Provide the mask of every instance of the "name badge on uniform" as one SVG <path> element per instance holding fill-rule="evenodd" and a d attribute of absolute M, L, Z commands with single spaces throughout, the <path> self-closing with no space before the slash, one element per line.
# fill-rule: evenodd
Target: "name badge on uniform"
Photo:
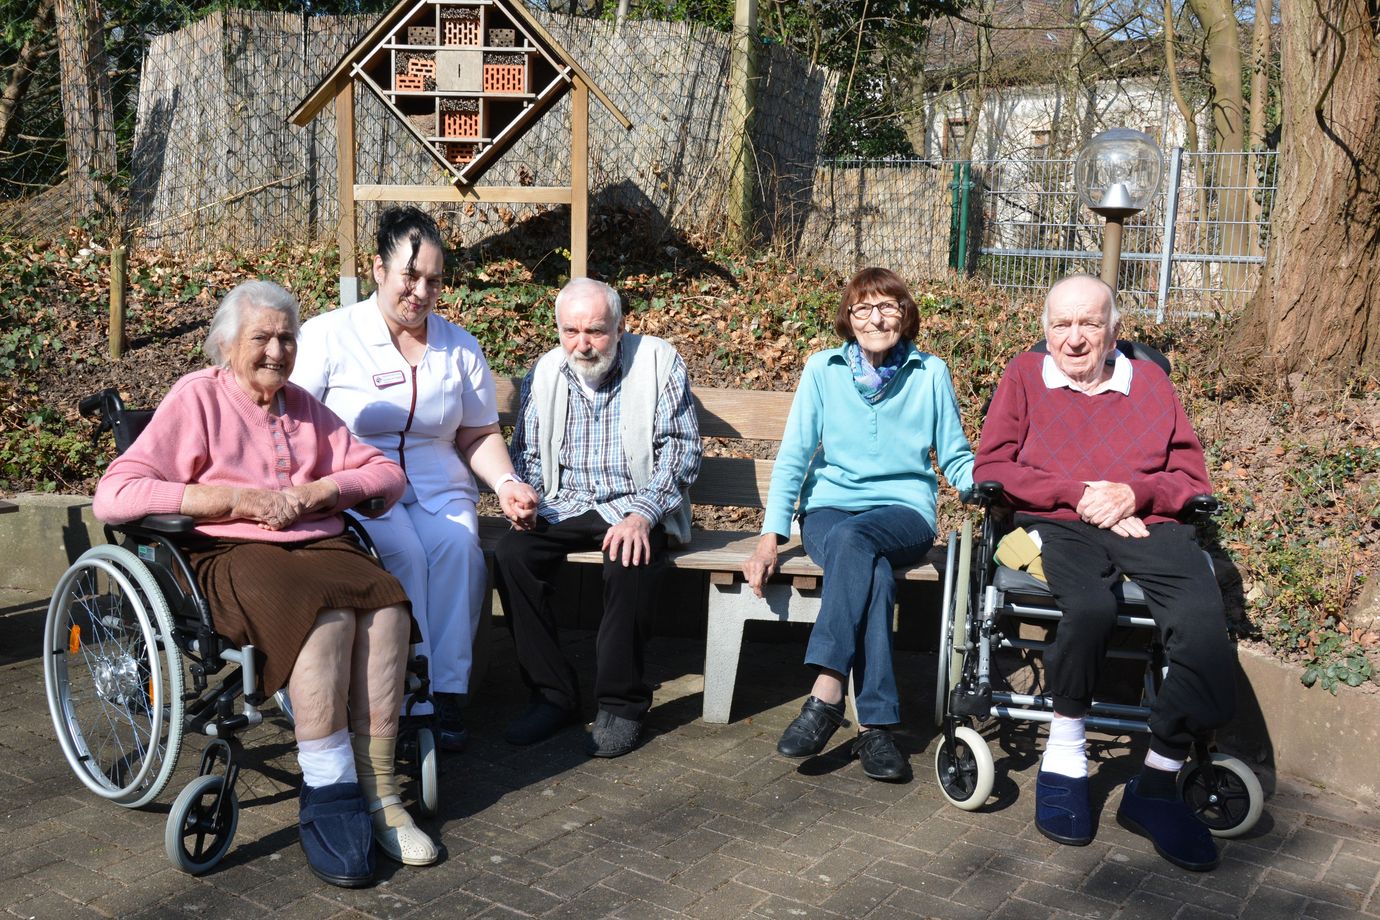
<path fill-rule="evenodd" d="M 404 372 L 400 370 L 386 372 L 373 375 L 372 379 L 376 388 L 381 389 L 404 383 L 406 379 Z"/>

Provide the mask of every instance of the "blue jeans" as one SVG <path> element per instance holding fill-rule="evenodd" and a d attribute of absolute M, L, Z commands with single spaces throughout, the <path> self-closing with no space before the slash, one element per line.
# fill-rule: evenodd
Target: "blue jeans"
<path fill-rule="evenodd" d="M 854 673 L 858 722 L 869 727 L 899 723 L 899 696 L 892 667 L 891 628 L 895 597 L 893 567 L 914 564 L 924 557 L 935 540 L 933 528 L 916 510 L 901 506 L 884 506 L 858 512 L 827 508 L 812 510 L 802 518 L 802 542 L 809 555 L 824 571 L 821 609 L 807 648 L 805 663 L 845 674 Z"/>

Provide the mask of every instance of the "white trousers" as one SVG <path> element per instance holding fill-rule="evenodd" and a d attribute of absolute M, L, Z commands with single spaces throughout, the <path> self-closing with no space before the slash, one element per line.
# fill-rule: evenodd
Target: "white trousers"
<path fill-rule="evenodd" d="M 482 551 L 479 546 L 476 504 L 464 499 L 455 499 L 433 514 L 416 502 L 399 502 L 383 516 L 363 521 L 386 569 L 398 579 L 411 600 L 413 613 L 423 637 L 416 651 L 428 657 L 432 692 L 468 693 L 474 643 L 487 576 Z"/>

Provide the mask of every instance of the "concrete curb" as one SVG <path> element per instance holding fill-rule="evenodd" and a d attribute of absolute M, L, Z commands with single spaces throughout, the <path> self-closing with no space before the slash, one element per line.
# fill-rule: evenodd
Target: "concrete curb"
<path fill-rule="evenodd" d="M 1380 803 L 1380 775 L 1375 768 L 1375 752 L 1380 749 L 1380 694 L 1343 689 L 1336 697 L 1318 687 L 1305 689 L 1299 681 L 1300 669 L 1254 649 L 1241 648 L 1238 654 L 1238 716 L 1234 723 L 1218 735 L 1218 744 L 1250 763 L 1260 775 L 1267 792 L 1273 791 L 1276 773 L 1286 774 L 1361 802 Z M 67 566 L 92 545 L 105 542 L 101 527 L 91 515 L 90 499 L 83 496 L 21 495 L 13 499 L 20 511 L 0 516 L 0 588 L 24 591 L 45 599 Z"/>

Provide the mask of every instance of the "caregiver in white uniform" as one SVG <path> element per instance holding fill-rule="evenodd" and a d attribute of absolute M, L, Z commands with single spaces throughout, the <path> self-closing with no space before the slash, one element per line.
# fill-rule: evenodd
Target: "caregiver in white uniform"
<path fill-rule="evenodd" d="M 438 229 L 431 217 L 414 207 L 389 207 L 380 216 L 373 272 L 378 291 L 370 299 L 319 315 L 302 325 L 292 381 L 315 395 L 344 420 L 352 433 L 402 465 L 409 483 L 403 498 L 385 516 L 363 521 L 388 571 L 398 578 L 409 595 L 423 638 L 420 651 L 428 657 L 438 720 L 438 743 L 444 750 L 461 751 L 468 739 L 458 706 L 468 690 L 473 646 L 487 574 L 478 541 L 476 473 L 495 489 L 504 513 L 515 527 L 526 528 L 534 520 L 538 498 L 530 486 L 516 478 L 498 423 L 494 381 L 475 337 L 434 313 L 444 271 L 444 254 Z"/>

